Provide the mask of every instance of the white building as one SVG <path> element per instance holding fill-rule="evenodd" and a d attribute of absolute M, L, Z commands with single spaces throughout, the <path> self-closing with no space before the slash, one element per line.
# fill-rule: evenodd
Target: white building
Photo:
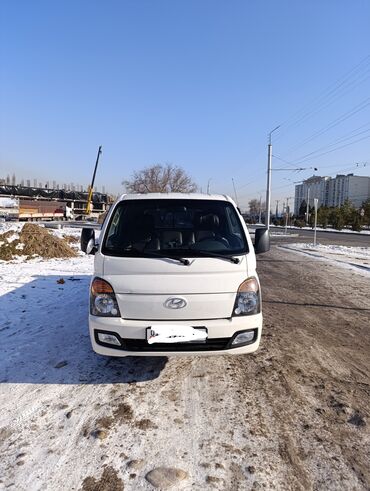
<path fill-rule="evenodd" d="M 347 175 L 338 175 L 334 178 L 328 177 L 313 176 L 295 187 L 295 199 L 294 214 L 299 215 L 299 210 L 303 201 L 307 204 L 307 200 L 311 207 L 314 203 L 314 198 L 318 198 L 318 206 L 340 207 L 347 199 L 357 208 L 360 208 L 363 202 L 370 198 L 370 177 L 364 176 L 354 176 L 352 173 Z"/>
<path fill-rule="evenodd" d="M 296 185 L 295 190 L 294 215 L 299 215 L 299 210 L 303 201 L 307 204 L 308 201 L 311 206 L 313 206 L 314 198 L 318 198 L 318 206 L 325 206 L 327 202 L 328 198 L 328 184 L 331 178 L 326 176 L 325 177 L 317 176 L 312 176 L 301 183 L 303 184 Z"/>
<path fill-rule="evenodd" d="M 364 176 L 354 176 L 352 173 L 347 175 L 338 175 L 329 182 L 328 206 L 332 207 L 336 207 L 340 206 L 348 199 L 356 208 L 360 208 L 363 202 L 370 198 L 370 177 Z"/>

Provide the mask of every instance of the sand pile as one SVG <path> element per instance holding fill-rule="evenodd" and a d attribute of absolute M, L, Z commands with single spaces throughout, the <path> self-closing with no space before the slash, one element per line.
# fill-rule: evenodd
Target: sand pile
<path fill-rule="evenodd" d="M 71 248 L 65 240 L 55 236 L 46 229 L 35 224 L 26 223 L 20 232 L 9 231 L 0 235 L 0 259 L 8 261 L 16 258 L 20 256 L 30 259 L 35 257 L 39 257 L 47 259 L 52 258 L 67 258 L 76 257 L 77 253 Z"/>

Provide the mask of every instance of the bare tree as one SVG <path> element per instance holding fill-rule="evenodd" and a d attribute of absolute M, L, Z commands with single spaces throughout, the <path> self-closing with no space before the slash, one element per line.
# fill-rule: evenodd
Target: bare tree
<path fill-rule="evenodd" d="M 257 215 L 259 212 L 259 200 L 255 199 L 251 199 L 248 204 L 249 206 L 249 213 L 252 215 Z"/>
<path fill-rule="evenodd" d="M 169 164 L 163 165 L 158 164 L 145 168 L 139 171 L 135 171 L 130 179 L 122 182 L 128 192 L 133 193 L 146 193 L 157 192 L 161 193 L 172 192 L 189 193 L 197 191 L 198 187 L 193 181 L 191 177 L 187 175 L 185 171 L 180 167 Z"/>
<path fill-rule="evenodd" d="M 249 204 L 249 214 L 254 217 L 256 217 L 261 213 L 263 214 L 266 207 L 265 201 L 261 202 L 257 199 L 251 199 L 248 204 Z"/>

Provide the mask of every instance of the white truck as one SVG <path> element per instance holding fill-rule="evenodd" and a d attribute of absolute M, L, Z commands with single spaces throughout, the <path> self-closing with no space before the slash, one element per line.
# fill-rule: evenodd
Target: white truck
<path fill-rule="evenodd" d="M 241 354 L 254 352 L 260 344 L 262 324 L 261 290 L 256 268 L 256 253 L 269 251 L 269 234 L 267 229 L 257 229 L 253 246 L 246 224 L 232 199 L 223 195 L 169 193 L 153 194 L 122 195 L 112 206 L 104 222 L 98 244 L 93 228 L 83 228 L 81 236 L 81 249 L 88 254 L 95 254 L 94 273 L 90 288 L 89 326 L 92 345 L 95 352 L 107 356 L 206 354 Z"/>

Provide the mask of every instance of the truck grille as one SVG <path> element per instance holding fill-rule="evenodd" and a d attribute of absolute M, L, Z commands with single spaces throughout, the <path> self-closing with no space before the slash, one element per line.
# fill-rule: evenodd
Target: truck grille
<path fill-rule="evenodd" d="M 213 351 L 226 349 L 231 338 L 211 338 L 202 343 L 198 342 L 175 343 L 171 344 L 167 343 L 160 343 L 148 344 L 145 339 L 121 339 L 124 345 L 121 349 L 129 351 L 156 352 L 166 352 L 177 351 L 181 352 L 204 351 Z"/>

